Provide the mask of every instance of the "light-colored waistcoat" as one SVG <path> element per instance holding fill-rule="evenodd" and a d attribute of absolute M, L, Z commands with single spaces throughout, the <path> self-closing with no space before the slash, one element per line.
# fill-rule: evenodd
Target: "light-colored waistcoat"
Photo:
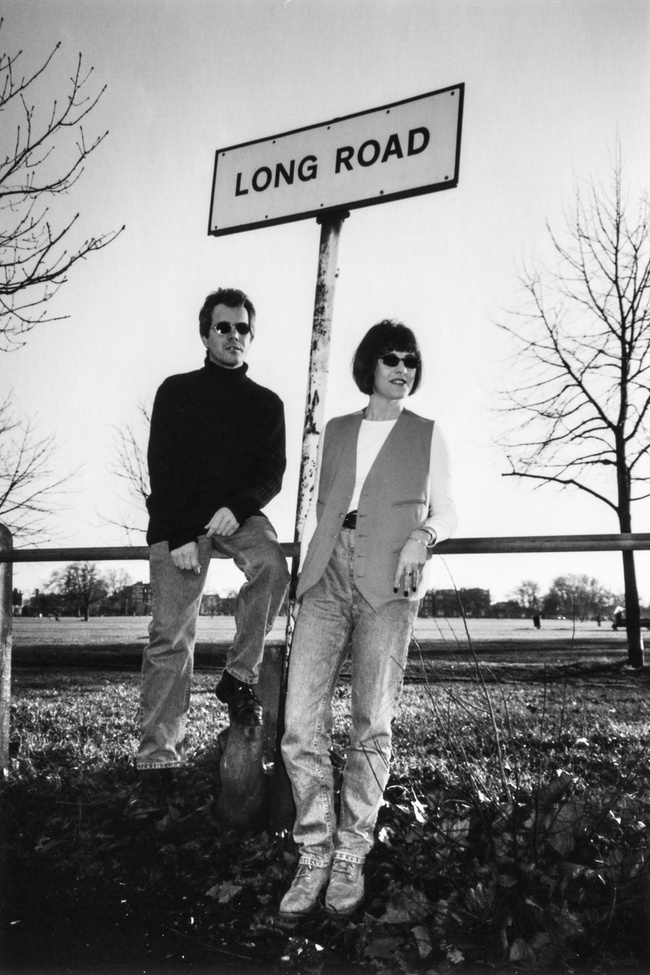
<path fill-rule="evenodd" d="M 423 524 L 430 515 L 430 451 L 434 423 L 404 409 L 379 452 L 363 486 L 358 505 L 354 563 L 354 583 L 375 611 L 388 602 L 405 598 L 402 589 L 394 594 L 394 578 L 399 554 L 411 531 Z M 355 483 L 357 442 L 363 414 L 359 412 L 332 419 L 327 425 L 323 447 L 317 506 L 318 522 L 298 581 L 297 594 L 298 600 L 318 582 L 326 569 L 351 501 Z M 420 598 L 421 590 L 408 598 Z"/>

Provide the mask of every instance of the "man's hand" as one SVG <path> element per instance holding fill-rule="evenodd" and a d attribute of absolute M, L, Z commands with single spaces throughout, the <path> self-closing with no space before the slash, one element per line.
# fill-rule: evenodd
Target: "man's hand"
<path fill-rule="evenodd" d="M 185 544 L 171 551 L 170 556 L 174 565 L 180 569 L 191 571 L 198 575 L 201 571 L 198 554 L 198 543 L 194 541 Z"/>
<path fill-rule="evenodd" d="M 234 534 L 240 526 L 234 515 L 230 509 L 226 507 L 221 507 L 214 515 L 208 524 L 205 526 L 207 530 L 207 537 L 211 537 L 215 535 L 228 537 Z"/>

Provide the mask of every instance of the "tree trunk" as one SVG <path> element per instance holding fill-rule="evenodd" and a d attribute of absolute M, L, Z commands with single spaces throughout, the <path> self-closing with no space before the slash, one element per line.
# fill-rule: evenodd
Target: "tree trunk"
<path fill-rule="evenodd" d="M 634 555 L 633 549 L 622 553 L 623 561 L 625 596 L 625 611 L 627 626 L 628 664 L 635 669 L 641 669 L 644 665 L 644 648 L 640 622 L 640 612 Z M 617 474 L 619 526 L 621 533 L 632 533 L 630 470 L 628 466 L 625 450 L 625 442 L 620 428 L 617 432 Z M 627 384 L 623 382 L 621 391 L 625 403 L 627 399 Z"/>
<path fill-rule="evenodd" d="M 635 669 L 641 669 L 644 665 L 644 646 L 640 621 L 640 612 L 634 556 L 634 551 L 630 550 L 622 552 L 623 560 L 625 595 L 625 611 L 627 627 L 628 661 L 630 666 Z"/>

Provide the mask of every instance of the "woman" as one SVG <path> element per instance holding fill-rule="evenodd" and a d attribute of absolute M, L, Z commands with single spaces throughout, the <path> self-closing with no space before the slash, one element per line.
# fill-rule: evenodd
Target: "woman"
<path fill-rule="evenodd" d="M 405 325 L 385 320 L 372 327 L 358 346 L 353 362 L 353 376 L 361 392 L 370 396 L 365 410 L 330 420 L 321 439 L 316 506 L 317 524 L 300 572 L 296 601 L 299 608 L 290 659 L 283 754 L 297 807 L 293 836 L 301 852 L 297 873 L 280 906 L 280 914 L 294 916 L 309 913 L 326 887 L 325 909 L 331 914 L 348 915 L 360 904 L 364 894 L 363 863 L 372 846 L 374 829 L 388 776 L 391 753 L 391 723 L 401 686 L 412 629 L 426 584 L 424 569 L 436 542 L 449 537 L 456 525 L 456 510 L 451 495 L 447 451 L 436 424 L 403 408 L 405 399 L 417 390 L 421 377 L 420 354 L 414 334 Z M 348 648 L 352 664 L 350 740 L 342 782 L 338 825 L 336 819 L 332 768 L 329 758 L 332 717 L 331 700 Z"/>

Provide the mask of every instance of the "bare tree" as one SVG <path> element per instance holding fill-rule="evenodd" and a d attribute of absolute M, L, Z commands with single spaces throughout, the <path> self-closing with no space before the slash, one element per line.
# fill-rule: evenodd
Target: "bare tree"
<path fill-rule="evenodd" d="M 106 588 L 106 592 L 109 597 L 118 595 L 122 590 L 131 585 L 133 581 L 129 573 L 124 569 L 115 569 L 107 571 L 104 575 L 104 580 Z"/>
<path fill-rule="evenodd" d="M 89 619 L 91 606 L 106 596 L 107 592 L 107 586 L 106 581 L 99 571 L 96 564 L 91 562 L 78 562 L 67 565 L 63 570 L 54 572 L 45 587 L 48 592 L 58 594 L 68 608 L 80 616 L 83 614 L 85 620 Z"/>
<path fill-rule="evenodd" d="M 41 65 L 24 74 L 21 66 L 22 50 L 15 54 L 0 53 L 0 119 L 3 135 L 0 157 L 0 344 L 5 350 L 15 345 L 37 324 L 60 319 L 49 308 L 50 300 L 66 280 L 70 270 L 76 263 L 111 243 L 122 230 L 75 241 L 73 232 L 80 213 L 52 212 L 53 200 L 68 193 L 83 173 L 87 160 L 109 133 L 88 137 L 83 125 L 102 97 L 105 88 L 94 94 L 90 89 L 92 69 L 85 71 L 80 54 L 63 98 L 51 94 L 49 69 L 60 47 L 59 42 Z M 34 102 L 35 97 L 40 101 L 38 110 Z"/>
<path fill-rule="evenodd" d="M 126 489 L 126 495 L 121 499 L 125 505 L 125 509 L 118 518 L 104 519 L 107 523 L 116 525 L 124 530 L 127 536 L 140 535 L 146 532 L 147 520 L 146 501 L 150 492 L 146 447 L 151 419 L 151 406 L 141 400 L 137 404 L 137 414 L 135 422 L 122 428 L 116 428 L 111 472 L 122 481 Z"/>
<path fill-rule="evenodd" d="M 52 469 L 56 447 L 53 435 L 40 436 L 36 431 L 36 420 L 32 417 L 20 422 L 14 416 L 14 396 L 11 390 L 0 404 L 0 520 L 19 539 L 43 537 L 46 532 L 48 518 L 62 487 L 69 479 L 69 475 L 54 477 Z"/>
<path fill-rule="evenodd" d="M 616 601 L 616 597 L 596 579 L 583 574 L 568 574 L 554 579 L 548 592 L 544 599 L 544 611 L 548 613 L 561 614 L 569 617 L 582 619 L 598 614 L 602 616 Z"/>
<path fill-rule="evenodd" d="M 650 201 L 645 193 L 632 203 L 624 191 L 620 152 L 618 148 L 608 185 L 592 180 L 584 193 L 578 190 L 561 237 L 548 228 L 555 258 L 553 266 L 530 266 L 520 275 L 527 301 L 516 325 L 498 323 L 516 343 L 505 408 L 516 422 L 507 435 L 511 467 L 507 475 L 533 479 L 542 483 L 581 490 L 606 505 L 617 518 L 621 534 L 632 532 L 632 503 L 648 497 L 650 434 L 648 419 L 650 403 Z M 623 551 L 623 561 L 629 664 L 640 669 L 644 663 L 634 552 Z"/>
<path fill-rule="evenodd" d="M 540 585 L 536 581 L 530 580 L 523 580 L 519 585 L 511 594 L 511 598 L 515 599 L 523 609 L 535 611 L 539 610 L 540 600 Z"/>

